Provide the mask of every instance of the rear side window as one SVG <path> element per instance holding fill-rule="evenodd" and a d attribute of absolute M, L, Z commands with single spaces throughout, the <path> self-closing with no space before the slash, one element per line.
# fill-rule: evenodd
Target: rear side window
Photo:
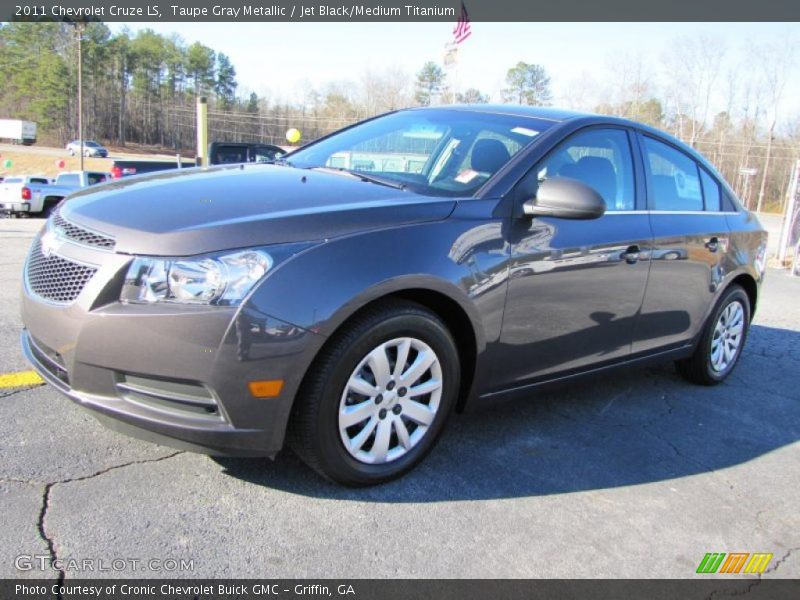
<path fill-rule="evenodd" d="M 49 180 L 42 178 L 31 178 L 31 180 L 30 180 L 32 184 L 49 184 Z"/>
<path fill-rule="evenodd" d="M 538 167 L 538 181 L 555 177 L 566 177 L 578 180 L 595 189 L 605 200 L 608 211 L 624 211 L 635 210 L 635 200 L 633 166 L 629 141 L 626 132 L 620 129 L 592 129 L 584 132 L 580 132 L 569 138 L 553 151 Z"/>
<path fill-rule="evenodd" d="M 675 211 L 704 211 L 703 194 L 698 167 L 694 160 L 678 150 L 668 145 L 645 136 L 643 138 L 647 169 L 650 183 L 649 188 L 650 201 L 652 210 Z"/>
<path fill-rule="evenodd" d="M 77 174 L 63 174 L 57 178 L 58 185 L 80 185 L 80 176 Z"/>
<path fill-rule="evenodd" d="M 89 173 L 87 177 L 88 177 L 88 185 L 93 185 L 104 182 L 108 179 L 105 173 Z"/>
<path fill-rule="evenodd" d="M 721 211 L 721 201 L 720 188 L 717 182 L 702 168 L 700 168 L 700 173 L 704 199 L 705 211 Z"/>
<path fill-rule="evenodd" d="M 217 145 L 212 159 L 214 164 L 234 164 L 247 162 L 247 148 L 243 146 L 229 145 Z"/>

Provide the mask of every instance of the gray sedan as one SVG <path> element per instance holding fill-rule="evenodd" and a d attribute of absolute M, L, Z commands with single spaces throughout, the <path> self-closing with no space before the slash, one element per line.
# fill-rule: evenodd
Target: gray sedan
<path fill-rule="evenodd" d="M 690 382 L 714 386 L 729 377 L 742 353 L 765 270 L 766 233 L 713 166 L 691 148 L 655 129 L 622 119 L 528 107 L 484 105 L 403 110 L 357 124 L 267 164 L 178 170 L 133 178 L 77 192 L 62 204 L 34 241 L 24 271 L 22 347 L 27 358 L 48 382 L 113 428 L 167 444 L 215 454 L 275 456 L 287 442 L 316 472 L 345 485 L 371 485 L 402 476 L 431 450 L 451 414 L 469 403 L 520 395 L 530 399 L 541 386 L 650 361 L 671 360 Z"/>
<path fill-rule="evenodd" d="M 83 142 L 83 155 L 86 157 L 97 157 L 104 158 L 108 156 L 108 151 L 104 146 L 97 142 L 92 140 L 87 140 Z M 74 140 L 66 145 L 66 149 L 71 156 L 81 155 L 81 144 L 80 140 Z"/>

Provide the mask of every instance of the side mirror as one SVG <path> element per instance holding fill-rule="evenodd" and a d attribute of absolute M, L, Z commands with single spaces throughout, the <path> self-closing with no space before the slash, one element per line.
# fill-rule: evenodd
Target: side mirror
<path fill-rule="evenodd" d="M 595 189 L 577 180 L 564 177 L 556 177 L 539 183 L 535 193 L 535 197 L 524 202 L 522 206 L 524 214 L 531 217 L 544 216 L 568 219 L 595 219 L 601 217 L 606 211 L 605 201 Z"/>

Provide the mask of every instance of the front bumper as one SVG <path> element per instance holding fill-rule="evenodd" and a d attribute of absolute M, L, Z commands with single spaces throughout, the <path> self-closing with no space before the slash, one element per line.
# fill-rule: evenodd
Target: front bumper
<path fill-rule="evenodd" d="M 22 301 L 23 330 L 21 340 L 24 355 L 43 378 L 70 399 L 91 411 L 112 428 L 166 445 L 217 455 L 272 456 L 281 449 L 295 393 L 305 372 L 325 338 L 259 312 L 244 304 L 241 308 L 199 307 L 168 305 L 126 305 L 112 299 L 130 257 L 106 252 L 96 273 L 74 302 L 62 306 L 39 298 L 25 284 Z M 276 398 L 254 398 L 249 391 L 249 381 L 283 379 L 282 393 Z"/>

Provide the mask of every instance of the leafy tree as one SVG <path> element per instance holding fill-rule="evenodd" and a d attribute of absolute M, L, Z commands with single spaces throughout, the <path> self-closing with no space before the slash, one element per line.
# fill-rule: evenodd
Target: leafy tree
<path fill-rule="evenodd" d="M 420 105 L 429 106 L 434 98 L 442 89 L 446 77 L 444 71 L 435 63 L 429 60 L 417 74 L 415 86 L 415 99 Z"/>
<path fill-rule="evenodd" d="M 215 52 L 197 41 L 187 49 L 187 71 L 194 85 L 194 93 L 199 96 L 207 92 L 213 87 L 215 80 Z"/>
<path fill-rule="evenodd" d="M 117 115 L 116 132 L 117 143 L 124 146 L 126 142 L 128 109 L 127 108 L 128 94 L 131 76 L 135 67 L 136 61 L 129 32 L 126 28 L 111 40 L 110 48 L 109 48 L 113 63 L 113 79 L 116 83 L 117 89 L 118 106 L 116 110 Z"/>
<path fill-rule="evenodd" d="M 214 88 L 217 95 L 220 108 L 227 110 L 232 106 L 235 100 L 235 94 L 237 86 L 236 77 L 236 72 L 228 56 L 220 52 L 217 56 L 217 74 Z"/>
<path fill-rule="evenodd" d="M 481 93 L 477 88 L 469 88 L 463 93 L 456 93 L 456 99 L 458 103 L 481 104 L 489 103 L 490 97 Z"/>
<path fill-rule="evenodd" d="M 520 61 L 517 65 L 509 69 L 506 76 L 506 83 L 508 87 L 503 90 L 503 101 L 536 106 L 546 106 L 550 104 L 552 97 L 550 89 L 550 79 L 543 66 L 536 64 L 530 64 Z"/>
<path fill-rule="evenodd" d="M 259 111 L 259 100 L 258 96 L 254 91 L 250 95 L 245 109 L 247 113 L 253 114 L 257 114 Z"/>

